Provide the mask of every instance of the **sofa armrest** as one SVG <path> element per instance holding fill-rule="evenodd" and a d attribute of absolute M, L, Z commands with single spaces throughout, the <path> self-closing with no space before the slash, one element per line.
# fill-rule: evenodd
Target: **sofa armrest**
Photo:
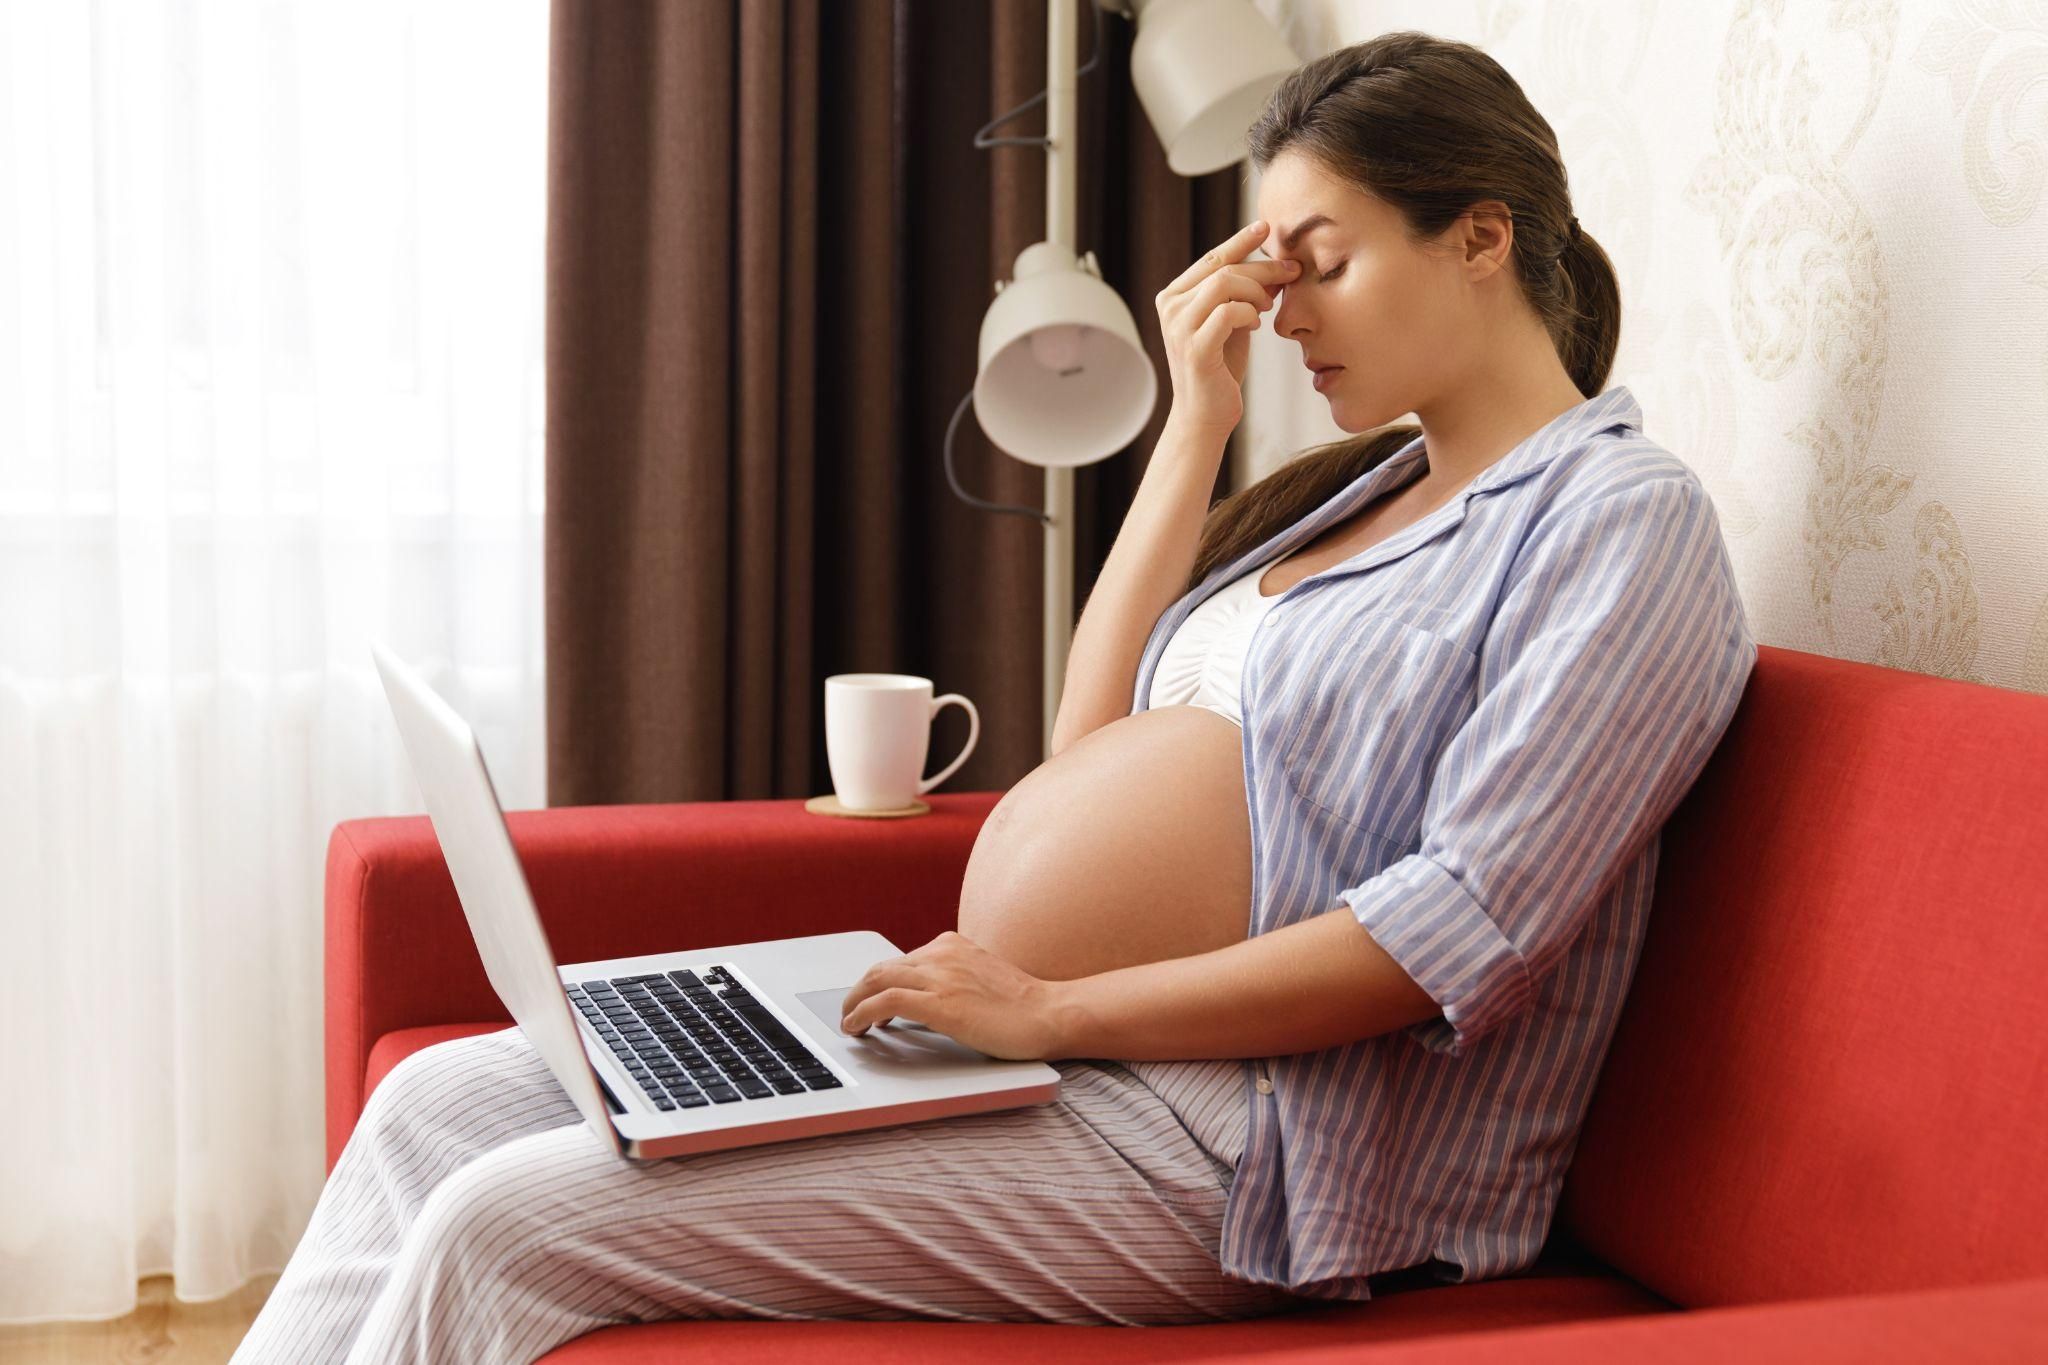
<path fill-rule="evenodd" d="M 1662 1365 L 1718 1365 L 1733 1360 L 1748 1365 L 1918 1365 L 1922 1362 L 2032 1362 L 2048 1359 L 2048 1277 L 1997 1283 L 1704 1309 L 1446 1335 L 1383 1344 L 1327 1345 L 1288 1350 L 1281 1330 L 1258 1360 L 1293 1365 L 1470 1365 L 1512 1360 L 1518 1365 L 1589 1365 L 1654 1361 Z M 1241 1362 L 1243 1355 L 1197 1356 L 1189 1358 Z"/>
<path fill-rule="evenodd" d="M 801 799 L 571 807 L 506 812 L 507 825 L 556 959 L 571 962 L 861 929 L 876 930 L 907 951 L 956 926 L 959 888 L 978 830 L 1002 792 L 929 793 L 930 815 L 904 819 L 840 818 L 808 813 Z M 378 1038 L 399 1027 L 510 1019 L 484 973 L 428 816 L 344 820 L 330 834 L 325 879 L 325 1044 L 330 1167 L 361 1106 L 367 1056 Z"/>

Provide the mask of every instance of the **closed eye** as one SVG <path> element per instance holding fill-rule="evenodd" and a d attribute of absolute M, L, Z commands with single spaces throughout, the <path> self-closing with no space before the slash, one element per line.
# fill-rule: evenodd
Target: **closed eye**
<path fill-rule="evenodd" d="M 1341 274 L 1347 262 L 1339 262 L 1336 266 L 1318 276 L 1317 283 L 1323 283 Z"/>

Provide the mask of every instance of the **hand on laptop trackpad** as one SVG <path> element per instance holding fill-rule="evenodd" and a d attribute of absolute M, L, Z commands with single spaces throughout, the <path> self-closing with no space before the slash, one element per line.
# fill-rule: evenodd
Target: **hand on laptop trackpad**
<path fill-rule="evenodd" d="M 797 993 L 799 999 L 838 1037 L 849 1038 L 863 1060 L 876 1065 L 911 1068 L 986 1063 L 994 1059 L 961 1043 L 941 1031 L 899 1016 L 890 1024 L 871 1027 L 860 1035 L 847 1035 L 840 1027 L 843 1003 L 854 988 L 852 984 L 841 987 Z"/>
<path fill-rule="evenodd" d="M 833 1031 L 840 1032 L 843 1004 L 854 988 L 853 983 L 842 987 L 798 993 L 798 998 Z M 937 1033 L 927 1025 L 898 1016 L 890 1024 L 878 1026 L 891 1030 L 911 1030 Z"/>

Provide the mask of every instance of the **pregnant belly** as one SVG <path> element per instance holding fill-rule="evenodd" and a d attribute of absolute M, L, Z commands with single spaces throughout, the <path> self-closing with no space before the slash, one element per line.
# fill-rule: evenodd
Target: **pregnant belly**
<path fill-rule="evenodd" d="M 1099 728 L 1035 769 L 1003 795 L 980 830 L 962 882 L 958 932 L 1042 979 L 1064 980 L 1131 965 L 1202 953 L 1246 938 L 1251 904 L 1250 827 L 1242 770 L 1242 734 L 1233 722 L 1201 707 L 1177 705 L 1135 713 Z"/>

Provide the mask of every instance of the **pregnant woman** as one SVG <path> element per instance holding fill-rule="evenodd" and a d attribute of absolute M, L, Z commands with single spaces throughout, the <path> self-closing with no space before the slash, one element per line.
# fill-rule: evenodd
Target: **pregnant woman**
<path fill-rule="evenodd" d="M 1194 263 L 1156 297 L 1173 388 L 1171 414 L 1076 631 L 1050 760 L 1008 790 L 979 833 L 962 887 L 958 929 L 870 970 L 845 1001 L 849 1034 L 913 1019 L 998 1057 L 1047 1059 L 1063 1073 L 1057 1103 L 642 1163 L 621 1162 L 597 1142 L 516 1028 L 419 1050 L 375 1090 L 239 1360 L 524 1361 L 607 1323 L 665 1318 L 903 1318 L 1155 1325 L 1251 1317 L 1328 1299 L 1362 1299 L 1395 1271 L 1461 1281 L 1512 1273 L 1536 1259 L 1647 925 L 1662 826 L 1730 723 L 1756 654 L 1709 496 L 1686 465 L 1646 437 L 1627 388 L 1606 390 L 1621 310 L 1613 268 L 1575 218 L 1553 134 L 1510 76 L 1476 47 L 1398 32 L 1336 52 L 1290 75 L 1250 132 L 1260 218 Z M 1301 352 L 1346 439 L 1309 452 L 1212 508 L 1207 502 L 1240 402 L 1250 333 L 1268 322 Z"/>

